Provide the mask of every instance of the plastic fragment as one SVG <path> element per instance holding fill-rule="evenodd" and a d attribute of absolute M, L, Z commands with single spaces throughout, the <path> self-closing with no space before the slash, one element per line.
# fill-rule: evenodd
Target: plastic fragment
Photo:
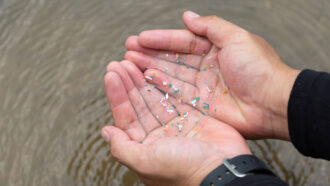
<path fill-rule="evenodd" d="M 191 100 L 191 104 L 195 107 L 196 107 L 196 101 L 195 98 L 192 102 Z"/>
<path fill-rule="evenodd" d="M 209 109 L 209 104 L 208 104 L 204 102 L 203 105 L 204 103 L 203 109 Z"/>
<path fill-rule="evenodd" d="M 179 129 L 180 134 L 181 133 L 183 125 L 182 127 L 181 123 L 178 127 Z"/>
<path fill-rule="evenodd" d="M 153 77 L 147 76 L 145 76 L 146 79 L 153 80 Z"/>

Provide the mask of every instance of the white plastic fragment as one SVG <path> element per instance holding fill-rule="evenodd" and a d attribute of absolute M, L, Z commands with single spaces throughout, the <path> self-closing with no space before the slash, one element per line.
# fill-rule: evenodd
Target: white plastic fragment
<path fill-rule="evenodd" d="M 146 75 L 145 78 L 151 80 L 153 80 L 153 78 L 149 76 Z"/>
<path fill-rule="evenodd" d="M 195 108 L 196 106 L 196 101 L 198 100 L 193 99 L 195 100 L 191 101 L 192 104 Z"/>
<path fill-rule="evenodd" d="M 182 127 L 184 127 L 180 124 L 181 125 L 178 125 L 179 132 L 183 131 L 182 130 Z"/>

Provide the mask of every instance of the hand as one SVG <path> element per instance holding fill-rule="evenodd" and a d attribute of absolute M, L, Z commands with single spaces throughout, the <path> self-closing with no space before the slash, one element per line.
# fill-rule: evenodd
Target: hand
<path fill-rule="evenodd" d="M 136 172 L 144 183 L 148 185 L 199 185 L 202 181 L 210 172 L 221 164 L 224 158 L 231 158 L 238 155 L 245 154 L 251 154 L 247 144 L 241 135 L 231 127 L 208 116 L 202 114 L 191 106 L 179 102 L 172 97 L 168 97 L 153 86 L 146 82 L 140 70 L 133 63 L 126 61 L 120 63 L 112 61 L 108 67 L 108 72 L 105 77 L 105 81 L 106 91 L 116 126 L 107 126 L 102 131 L 102 135 L 106 141 L 110 143 L 112 156 Z"/>
<path fill-rule="evenodd" d="M 287 121 L 287 105 L 292 86 L 299 72 L 285 65 L 270 45 L 261 38 L 216 16 L 201 17 L 191 12 L 186 12 L 183 16 L 183 21 L 189 30 L 160 30 L 144 31 L 138 36 L 132 36 L 127 39 L 126 46 L 129 51 L 125 54 L 125 58 L 133 62 L 148 76 L 155 74 L 155 78 L 147 81 L 154 83 L 161 90 L 166 90 L 162 83 L 166 82 L 179 88 L 181 94 L 175 94 L 173 88 L 170 92 L 172 96 L 181 97 L 186 102 L 202 112 L 208 112 L 209 115 L 234 127 L 246 137 L 251 139 L 268 138 L 275 138 L 289 140 Z M 194 97 L 200 97 L 199 101 L 195 102 Z"/>

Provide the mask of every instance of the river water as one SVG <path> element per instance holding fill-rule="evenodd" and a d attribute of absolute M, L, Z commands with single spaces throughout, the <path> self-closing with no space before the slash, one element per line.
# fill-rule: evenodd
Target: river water
<path fill-rule="evenodd" d="M 122 59 L 125 52 L 124 44 L 127 37 L 147 29 L 166 28 L 184 28 L 181 19 L 182 12 L 189 9 L 204 15 L 215 14 L 235 23 L 263 37 L 272 44 L 286 63 L 298 69 L 310 68 L 330 72 L 330 0 L 324 0 L 203 0 L 164 0 L 160 1 L 146 0 L 53 0 L 0 0 L 0 186 L 23 185 L 123 185 L 128 186 L 141 185 L 135 174 L 112 159 L 108 147 L 101 138 L 100 131 L 103 126 L 114 124 L 104 91 L 103 79 L 108 61 Z M 330 163 L 301 156 L 290 143 L 274 140 L 248 141 L 254 153 L 263 159 L 286 181 L 291 185 L 330 185 Z"/>

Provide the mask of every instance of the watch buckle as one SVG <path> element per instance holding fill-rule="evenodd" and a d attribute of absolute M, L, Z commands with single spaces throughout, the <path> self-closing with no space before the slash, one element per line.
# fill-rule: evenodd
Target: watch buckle
<path fill-rule="evenodd" d="M 240 172 L 236 170 L 236 166 L 232 164 L 227 160 L 230 160 L 225 158 L 223 161 L 223 163 L 228 170 L 234 175 L 237 177 L 241 178 L 246 176 L 249 174 L 241 173 Z"/>

